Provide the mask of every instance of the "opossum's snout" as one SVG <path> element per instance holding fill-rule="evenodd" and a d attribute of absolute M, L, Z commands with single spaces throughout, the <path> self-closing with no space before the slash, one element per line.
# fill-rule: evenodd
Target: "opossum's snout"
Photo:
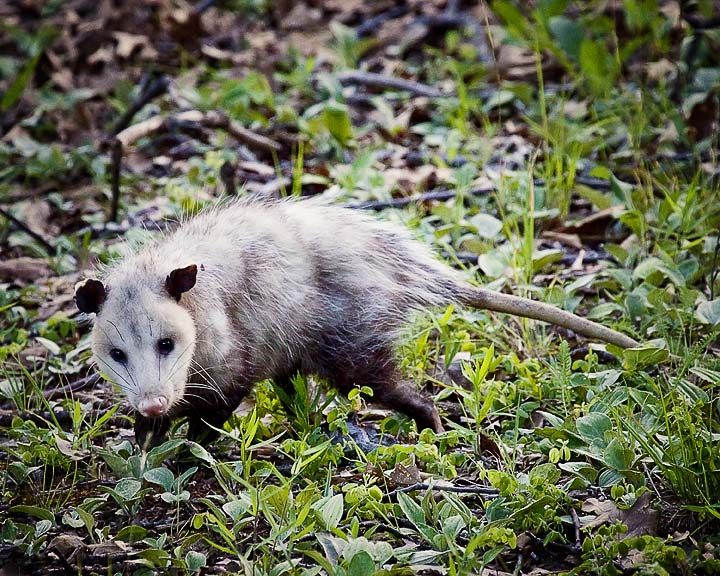
<path fill-rule="evenodd" d="M 138 410 L 143 416 L 150 417 L 159 417 L 167 413 L 170 405 L 167 397 L 160 395 L 153 397 L 145 398 L 140 401 L 138 405 Z"/>

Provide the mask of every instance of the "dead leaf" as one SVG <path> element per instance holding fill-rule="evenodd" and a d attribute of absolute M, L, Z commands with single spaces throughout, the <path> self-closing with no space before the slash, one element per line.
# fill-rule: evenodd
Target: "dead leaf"
<path fill-rule="evenodd" d="M 123 59 L 128 59 L 136 53 L 139 58 L 149 60 L 157 58 L 158 54 L 147 36 L 132 34 L 124 32 L 115 32 L 113 36 L 117 42 L 116 51 L 116 55 Z"/>
<path fill-rule="evenodd" d="M 66 440 L 55 434 L 55 440 L 58 450 L 63 454 L 69 458 L 74 461 L 80 461 L 88 457 L 88 452 L 84 450 L 77 450 L 73 448 L 72 442 Z"/>
<path fill-rule="evenodd" d="M 621 536 L 624 538 L 649 534 L 656 535 L 660 515 L 659 511 L 653 508 L 650 501 L 650 493 L 645 493 L 640 496 L 632 507 L 627 510 L 620 509 L 610 500 L 601 501 L 595 498 L 588 498 L 582 505 L 582 511 L 597 514 L 594 519 L 582 523 L 583 529 L 591 528 L 617 521 L 624 523 L 629 530 Z"/>
<path fill-rule="evenodd" d="M 76 556 L 78 552 L 87 548 L 87 547 L 82 538 L 73 534 L 60 534 L 49 543 L 49 548 L 57 551 L 60 555 L 66 559 L 72 556 Z"/>
<path fill-rule="evenodd" d="M 688 109 L 686 113 L 687 117 L 688 132 L 691 138 L 695 141 L 700 141 L 713 135 L 717 131 L 720 112 L 720 106 L 718 102 L 718 98 L 714 91 L 710 91 L 705 97 L 700 96 L 688 98 L 690 104 L 686 104 Z"/>
<path fill-rule="evenodd" d="M 595 212 L 588 216 L 571 224 L 557 228 L 557 231 L 569 235 L 573 234 L 585 241 L 602 241 L 607 239 L 609 228 L 618 221 L 619 216 L 626 210 L 621 206 L 615 206 Z"/>
<path fill-rule="evenodd" d="M 541 238 L 551 240 L 553 240 L 577 250 L 582 249 L 582 243 L 579 236 L 576 234 L 569 234 L 550 230 L 546 230 L 541 233 Z"/>
<path fill-rule="evenodd" d="M 526 80 L 535 78 L 537 76 L 536 61 L 536 56 L 533 50 L 517 46 L 506 44 L 499 46 L 496 64 L 498 73 L 504 78 L 516 80 Z"/>
<path fill-rule="evenodd" d="M 285 14 L 281 22 L 281 26 L 286 30 L 305 30 L 319 24 L 322 19 L 322 12 L 319 8 L 313 7 L 309 7 L 305 2 L 297 2 L 289 12 Z"/>
<path fill-rule="evenodd" d="M 394 486 L 410 486 L 421 482 L 421 477 L 419 469 L 415 465 L 405 466 L 402 464 L 398 463 L 391 472 L 389 477 Z"/>
<path fill-rule="evenodd" d="M 10 282 L 33 283 L 40 279 L 49 277 L 52 273 L 50 266 L 46 260 L 39 258 L 21 257 L 4 261 L 0 261 L 0 281 Z"/>

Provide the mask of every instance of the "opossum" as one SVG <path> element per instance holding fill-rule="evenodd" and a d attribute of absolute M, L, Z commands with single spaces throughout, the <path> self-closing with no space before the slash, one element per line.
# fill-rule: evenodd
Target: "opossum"
<path fill-rule="evenodd" d="M 541 320 L 624 347 L 635 347 L 638 342 L 623 334 L 550 305 L 473 286 L 460 273 L 437 260 L 430 250 L 403 228 L 345 208 L 327 206 L 314 201 L 267 201 L 237 200 L 192 217 L 173 232 L 109 268 L 102 281 L 88 278 L 76 285 L 75 300 L 81 312 L 96 313 L 91 339 L 96 366 L 121 387 L 137 414 L 135 429 L 137 442 L 146 448 L 164 441 L 173 417 L 189 417 L 188 438 L 202 438 L 214 427 L 221 427 L 255 383 L 269 378 L 289 389 L 295 373 L 319 375 L 347 394 L 354 386 L 370 386 L 374 400 L 414 418 L 419 428 L 444 429 L 434 404 L 401 379 L 395 356 L 397 337 L 413 311 L 452 303 Z"/>

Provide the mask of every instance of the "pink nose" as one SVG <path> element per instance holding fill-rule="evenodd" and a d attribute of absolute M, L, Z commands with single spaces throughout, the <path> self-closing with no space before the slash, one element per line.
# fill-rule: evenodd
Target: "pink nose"
<path fill-rule="evenodd" d="M 164 396 L 158 396 L 144 399 L 138 404 L 138 409 L 140 413 L 147 417 L 156 417 L 161 416 L 168 410 L 168 399 Z"/>

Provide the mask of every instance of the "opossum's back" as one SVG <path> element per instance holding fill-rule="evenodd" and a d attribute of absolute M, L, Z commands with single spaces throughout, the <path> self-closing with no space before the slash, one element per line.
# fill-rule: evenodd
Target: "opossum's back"
<path fill-rule="evenodd" d="M 209 211 L 190 221 L 179 230 L 175 244 L 209 243 L 209 258 L 218 258 L 227 268 L 230 264 L 262 260 L 264 270 L 281 269 L 284 281 L 297 285 L 309 283 L 318 285 L 320 289 L 346 290 L 360 297 L 397 301 L 402 304 L 435 305 L 451 300 L 454 287 L 461 280 L 454 272 L 438 262 L 425 246 L 411 238 L 407 230 L 378 220 L 356 211 L 323 205 L 313 201 L 288 201 L 268 202 L 238 201 L 218 209 Z"/>

